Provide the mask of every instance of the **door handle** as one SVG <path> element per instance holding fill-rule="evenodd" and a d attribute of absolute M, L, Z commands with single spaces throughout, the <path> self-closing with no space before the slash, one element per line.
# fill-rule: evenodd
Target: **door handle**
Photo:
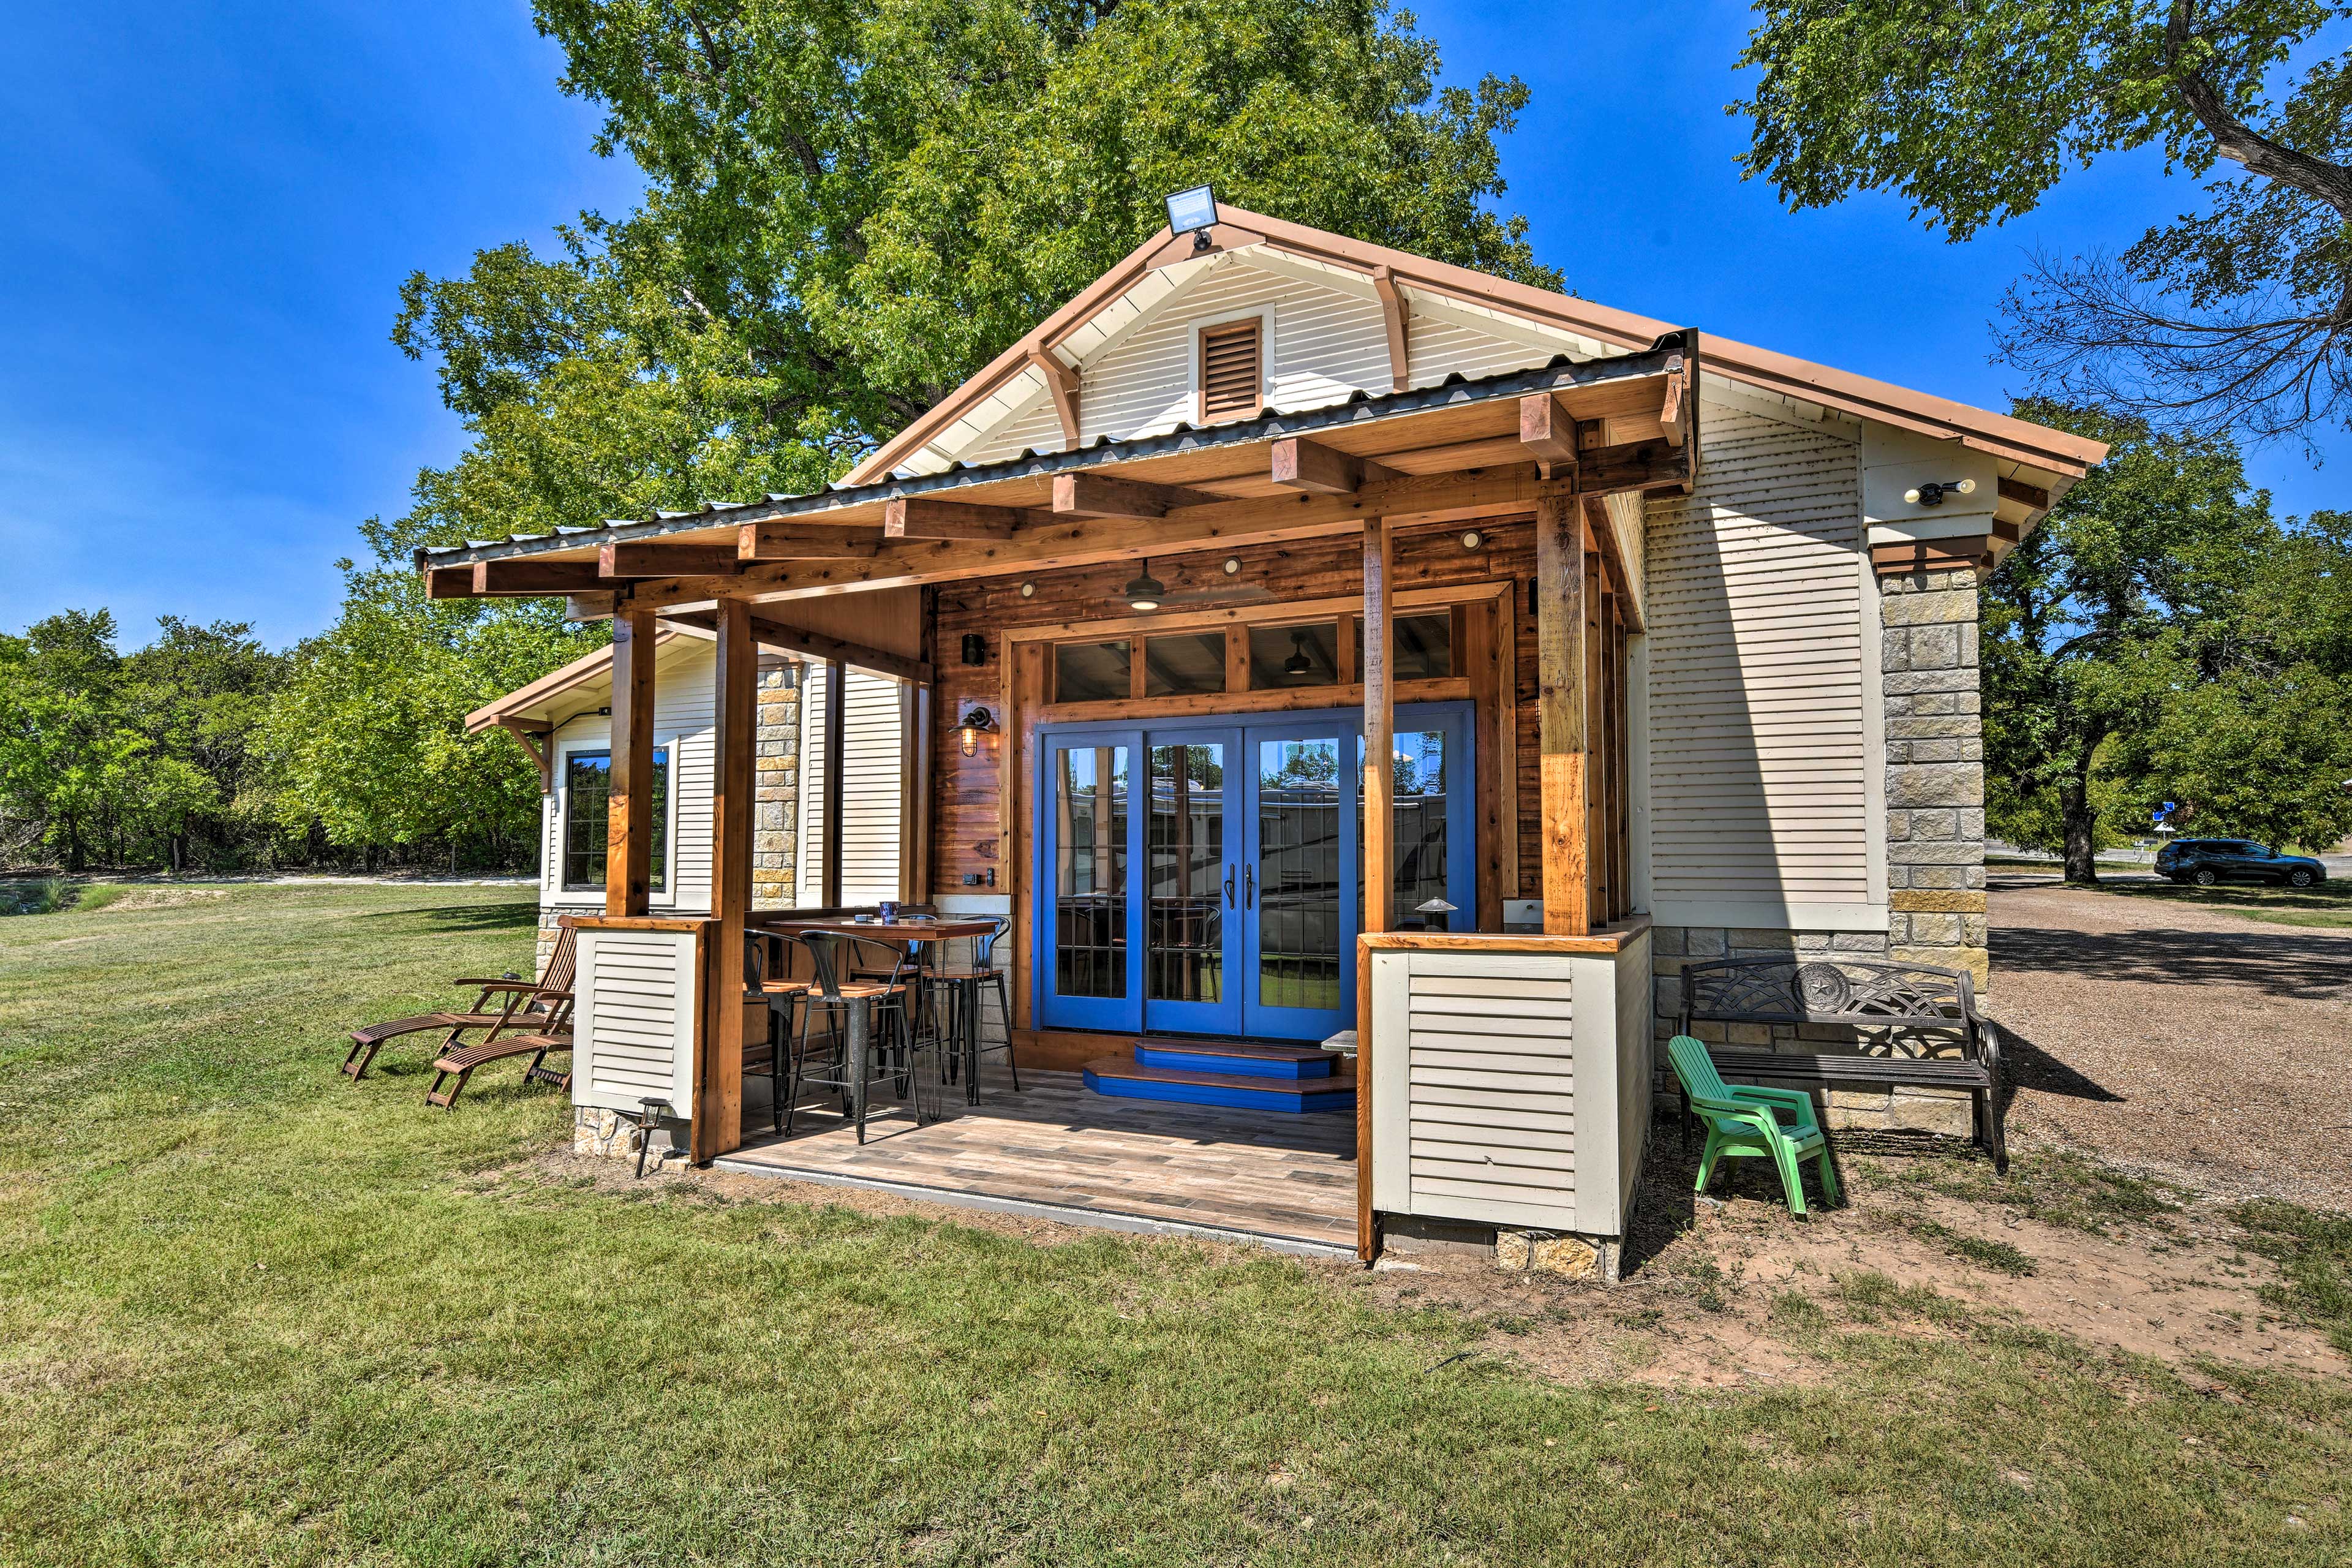
<path fill-rule="evenodd" d="M 1244 869 L 1244 909 L 1254 909 L 1255 876 L 1255 866 L 1246 866 Z"/>
<path fill-rule="evenodd" d="M 1235 887 L 1233 865 L 1229 863 L 1227 875 L 1223 881 L 1223 889 L 1229 910 L 1234 907 L 1234 900 Z"/>

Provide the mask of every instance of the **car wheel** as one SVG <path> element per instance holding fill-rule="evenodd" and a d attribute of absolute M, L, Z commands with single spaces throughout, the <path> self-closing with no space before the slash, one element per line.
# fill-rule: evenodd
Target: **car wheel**
<path fill-rule="evenodd" d="M 2198 887 L 2210 887 L 2217 885 L 2220 879 L 2217 873 L 2210 868 L 2201 868 L 2192 873 L 2192 879 Z"/>
<path fill-rule="evenodd" d="M 2313 872 L 2306 868 L 2296 868 L 2288 873 L 2285 879 L 2287 885 L 2294 888 L 2300 889 L 2311 887 L 2317 879 Z"/>

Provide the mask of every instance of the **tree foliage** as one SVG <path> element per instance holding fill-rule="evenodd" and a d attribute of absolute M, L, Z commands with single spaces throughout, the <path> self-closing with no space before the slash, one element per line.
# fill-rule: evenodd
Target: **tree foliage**
<path fill-rule="evenodd" d="M 2332 513 L 2283 525 L 2271 517 L 2267 494 L 2248 488 L 2237 447 L 2225 437 L 2166 436 L 2136 420 L 2047 405 L 2021 405 L 2020 415 L 2113 443 L 2109 459 L 2066 495 L 1985 588 L 1981 620 L 1989 825 L 2000 836 L 2063 851 L 2070 879 L 2095 880 L 2095 850 L 2130 831 L 2147 832 L 2158 806 L 2176 805 L 2175 824 L 2196 833 L 2242 834 L 2279 843 L 2331 844 L 2352 828 L 2352 530 Z"/>
<path fill-rule="evenodd" d="M 2352 412 L 2352 61 L 2320 37 L 2347 7 L 2304 0 L 1768 0 L 1739 63 L 1759 68 L 1753 97 L 1735 106 L 1753 121 L 1746 170 L 1768 178 L 1794 207 L 1826 205 L 1859 190 L 1894 190 L 1957 240 L 2030 211 L 2068 174 L 2106 153 L 2152 146 L 2172 165 L 2202 176 L 2225 162 L 2243 172 L 2210 182 L 2207 209 L 2150 228 L 2120 253 L 2041 258 L 2007 302 L 2004 352 L 2053 396 L 2121 410 L 2179 428 L 2229 424 L 2255 440 L 2293 434 Z"/>

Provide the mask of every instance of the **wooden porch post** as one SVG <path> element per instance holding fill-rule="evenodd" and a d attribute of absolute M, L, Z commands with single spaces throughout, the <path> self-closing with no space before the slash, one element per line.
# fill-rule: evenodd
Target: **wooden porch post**
<path fill-rule="evenodd" d="M 1393 626 L 1390 609 L 1394 537 L 1382 518 L 1365 521 L 1362 545 L 1363 576 L 1363 828 L 1364 932 L 1381 932 L 1394 928 L 1393 805 Z M 1379 1251 L 1380 1234 L 1372 1199 L 1372 1152 L 1371 1055 L 1375 1048 L 1370 952 L 1360 944 L 1356 958 L 1358 1010 L 1356 1068 L 1358 1254 L 1368 1264 Z"/>
<path fill-rule="evenodd" d="M 605 914 L 612 916 L 645 916 L 649 908 L 656 679 L 655 612 L 625 601 L 616 605 L 614 633 Z"/>
<path fill-rule="evenodd" d="M 843 809 L 845 795 L 845 666 L 835 659 L 826 664 L 826 704 L 824 748 L 821 896 L 824 908 L 840 908 L 843 903 Z"/>
<path fill-rule="evenodd" d="M 1572 487 L 1538 500 L 1536 521 L 1540 808 L 1544 926 L 1548 935 L 1583 935 L 1589 932 L 1589 847 L 1587 836 L 1586 599 L 1588 590 L 1583 518 Z"/>
<path fill-rule="evenodd" d="M 741 1142 L 742 1069 L 748 1027 L 743 994 L 746 917 L 751 902 L 758 653 L 747 602 L 724 597 L 717 608 L 711 889 L 713 923 L 706 947 L 705 1022 L 698 1033 L 691 1155 L 698 1164 L 738 1148 Z"/>

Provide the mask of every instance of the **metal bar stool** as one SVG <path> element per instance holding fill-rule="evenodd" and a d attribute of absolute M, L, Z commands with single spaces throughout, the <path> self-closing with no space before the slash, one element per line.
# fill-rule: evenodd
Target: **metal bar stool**
<path fill-rule="evenodd" d="M 807 981 L 766 978 L 771 935 L 759 931 L 746 932 L 744 1002 L 765 1005 L 767 1020 L 766 1042 L 767 1069 L 763 1074 L 754 1070 L 754 1043 L 747 1041 L 743 1067 L 745 1077 L 764 1076 L 769 1079 L 772 1105 L 772 1131 L 780 1133 L 785 1130 L 785 1111 L 792 1077 L 785 1058 L 794 1048 L 793 1013 L 804 1003 L 811 987 Z"/>
<path fill-rule="evenodd" d="M 950 1036 L 958 1048 L 947 1058 L 949 1076 L 954 1077 L 960 1055 L 966 1079 L 967 1104 L 979 1103 L 979 1058 L 985 1051 L 1003 1051 L 1014 1090 L 1019 1091 L 1017 1067 L 1013 1057 L 1004 973 L 993 964 L 993 948 L 1008 932 L 1011 921 L 999 916 L 989 932 L 971 939 L 969 965 L 962 967 L 938 967 L 931 972 L 932 980 L 946 990 L 950 1004 Z M 1001 1044 L 983 1044 L 980 1002 L 984 991 L 993 991 L 1003 1037 Z"/>
<path fill-rule="evenodd" d="M 792 1083 L 786 1103 L 785 1131 L 789 1134 L 801 1090 L 810 1086 L 840 1090 L 845 1115 L 854 1121 L 858 1143 L 864 1143 L 868 1089 L 874 1082 L 888 1083 L 911 1103 L 919 1127 L 924 1123 L 919 1037 L 910 1018 L 907 956 L 890 944 L 829 932 L 803 931 L 798 937 L 811 956 L 815 980 L 803 1000 L 800 1046 L 791 1055 Z M 866 949 L 890 952 L 893 961 L 884 981 L 843 980 L 843 970 L 867 960 Z M 824 1013 L 834 1042 L 823 1058 L 823 1070 L 813 1070 L 807 1038 L 818 1014 Z"/>

